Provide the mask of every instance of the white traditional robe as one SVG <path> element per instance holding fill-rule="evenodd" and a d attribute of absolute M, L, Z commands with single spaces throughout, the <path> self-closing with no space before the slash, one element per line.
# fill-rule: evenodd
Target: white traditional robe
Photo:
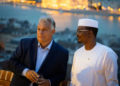
<path fill-rule="evenodd" d="M 70 86 L 118 86 L 117 73 L 117 56 L 114 51 L 110 48 L 99 43 L 96 43 L 95 47 L 93 49 L 89 50 L 85 50 L 85 46 L 82 47 L 75 52 L 73 62 L 71 76 L 71 81 Z"/>

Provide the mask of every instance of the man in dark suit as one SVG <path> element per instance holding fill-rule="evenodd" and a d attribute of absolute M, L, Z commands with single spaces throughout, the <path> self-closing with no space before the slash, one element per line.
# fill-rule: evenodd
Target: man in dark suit
<path fill-rule="evenodd" d="M 47 18 L 41 18 L 38 25 L 37 30 L 37 39 L 35 38 L 30 38 L 22 39 L 18 47 L 10 59 L 7 64 L 8 64 L 6 69 L 11 71 L 14 72 L 14 76 L 12 82 L 11 81 L 11 86 L 58 86 L 61 81 L 65 79 L 66 71 L 67 67 L 68 55 L 68 51 L 58 44 L 52 39 L 52 37 L 55 32 L 55 23 L 53 19 L 49 17 L 45 17 Z"/>

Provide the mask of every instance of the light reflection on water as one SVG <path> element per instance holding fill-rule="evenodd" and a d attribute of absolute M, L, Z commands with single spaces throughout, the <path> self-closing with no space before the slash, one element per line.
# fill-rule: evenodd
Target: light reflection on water
<path fill-rule="evenodd" d="M 24 10 L 29 10 L 31 8 L 27 6 L 22 6 L 20 7 Z"/>
<path fill-rule="evenodd" d="M 118 18 L 119 24 L 120 22 L 120 15 Z"/>
<path fill-rule="evenodd" d="M 101 36 L 101 34 L 115 35 L 119 37 L 120 37 L 120 15 L 119 17 L 109 16 L 92 15 L 84 14 L 78 14 L 64 13 L 59 13 L 55 14 L 57 13 L 53 11 L 51 12 L 52 11 L 48 12 L 50 11 L 46 12 L 48 13 L 53 16 L 53 17 L 57 23 L 58 29 L 59 27 L 61 31 L 62 30 L 65 28 L 70 28 L 72 30 L 76 30 L 77 26 L 78 19 L 81 18 L 90 18 L 95 19 L 99 21 L 99 32 L 98 36 Z"/>
<path fill-rule="evenodd" d="M 0 4 L 0 12 L 3 12 L 1 13 L 0 13 L 0 17 L 5 18 L 16 18 L 20 20 L 28 20 L 29 22 L 37 24 L 40 16 L 44 16 L 48 14 L 49 14 L 55 19 L 57 27 L 57 31 L 62 31 L 66 29 L 67 28 L 69 28 L 71 30 L 76 30 L 77 26 L 78 19 L 81 18 L 91 18 L 95 19 L 99 21 L 99 37 L 101 33 L 102 34 L 118 35 L 116 36 L 120 37 L 120 16 L 116 17 L 112 16 L 103 16 L 97 15 L 81 14 L 77 14 L 67 13 L 60 11 L 55 11 L 49 10 L 39 9 L 34 7 L 26 6 L 15 6 L 15 7 L 8 5 L 3 5 L 1 6 Z"/>
<path fill-rule="evenodd" d="M 108 19 L 109 21 L 113 22 L 114 18 L 113 16 L 109 16 Z"/>

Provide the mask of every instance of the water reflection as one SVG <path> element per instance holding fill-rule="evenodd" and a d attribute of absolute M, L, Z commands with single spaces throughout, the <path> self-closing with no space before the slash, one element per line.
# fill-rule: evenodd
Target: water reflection
<path fill-rule="evenodd" d="M 99 21 L 99 34 L 112 34 L 116 35 L 120 37 L 119 32 L 120 34 L 120 16 L 117 17 L 113 16 L 115 17 L 111 16 L 109 16 L 103 15 L 105 16 L 99 15 L 95 15 L 95 14 L 93 15 L 88 13 L 84 14 L 82 13 L 78 14 L 72 13 L 68 13 L 61 11 L 55 11 L 46 9 L 42 9 L 34 7 L 24 6 L 16 6 L 14 9 L 14 6 L 1 6 L 0 4 L 0 11 L 3 13 L 0 13 L 0 17 L 5 18 L 16 18 L 20 20 L 28 20 L 29 22 L 37 24 L 40 16 L 44 16 L 48 14 L 50 14 L 54 18 L 56 22 L 57 28 L 56 30 L 59 31 L 66 30 L 64 29 L 69 28 L 71 30 L 76 30 L 77 26 L 78 19 L 81 18 L 91 18 L 95 19 Z"/>
<path fill-rule="evenodd" d="M 29 10 L 31 8 L 27 6 L 22 6 L 20 7 L 24 10 Z"/>
<path fill-rule="evenodd" d="M 118 18 L 119 24 L 120 22 L 120 15 Z"/>
<path fill-rule="evenodd" d="M 113 22 L 114 17 L 113 16 L 109 16 L 108 19 L 109 21 Z"/>

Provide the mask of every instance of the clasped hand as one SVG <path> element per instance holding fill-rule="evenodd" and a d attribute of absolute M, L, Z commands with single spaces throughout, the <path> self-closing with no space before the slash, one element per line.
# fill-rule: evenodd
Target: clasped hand
<path fill-rule="evenodd" d="M 37 74 L 34 70 L 28 70 L 26 73 L 26 78 L 28 79 L 33 83 L 39 84 L 37 85 L 39 86 L 50 86 L 50 80 L 46 79 L 41 75 Z"/>

